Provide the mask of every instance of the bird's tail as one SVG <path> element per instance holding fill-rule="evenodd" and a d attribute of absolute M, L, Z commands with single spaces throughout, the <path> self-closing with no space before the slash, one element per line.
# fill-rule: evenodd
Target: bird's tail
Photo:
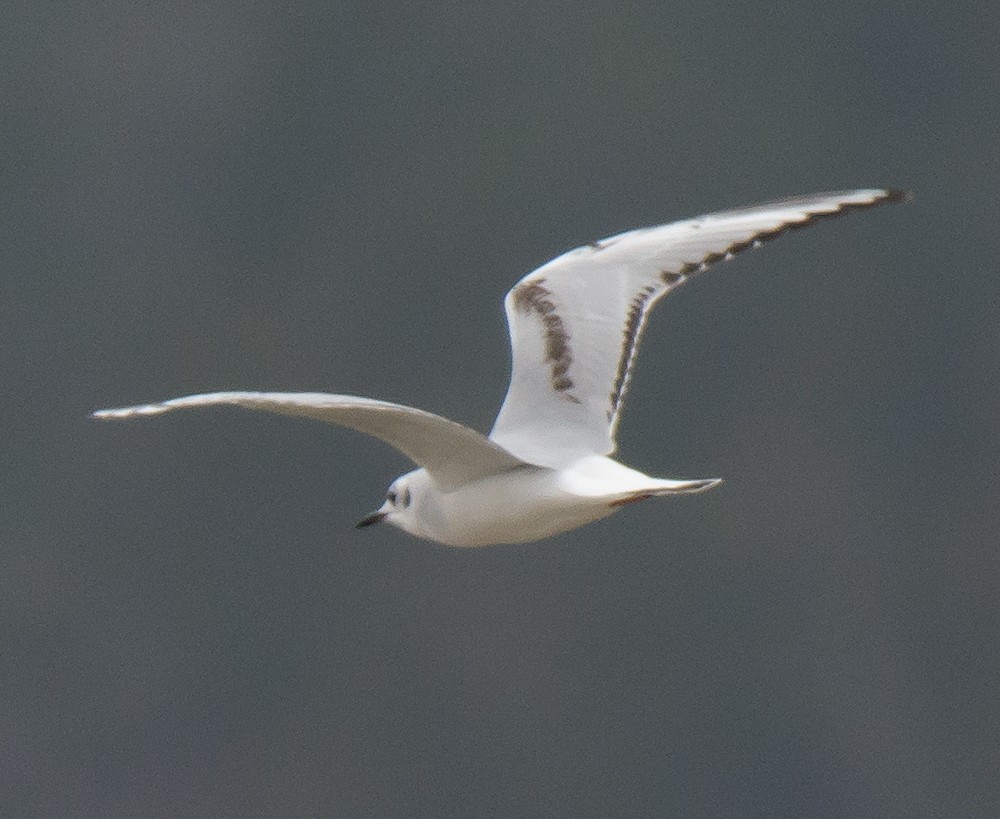
<path fill-rule="evenodd" d="M 611 502 L 610 506 L 623 506 L 656 496 L 660 496 L 680 494 L 694 494 L 708 491 L 724 482 L 719 478 L 683 480 L 659 479 L 654 486 L 626 493 Z"/>

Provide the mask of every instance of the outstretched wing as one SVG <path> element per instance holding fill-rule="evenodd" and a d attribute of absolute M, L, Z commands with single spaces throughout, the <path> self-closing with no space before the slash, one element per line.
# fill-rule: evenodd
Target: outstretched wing
<path fill-rule="evenodd" d="M 353 429 L 380 439 L 394 447 L 427 471 L 441 488 L 448 491 L 470 481 L 521 466 L 523 462 L 478 432 L 458 423 L 428 412 L 388 402 L 354 396 L 313 393 L 218 392 L 177 398 L 158 403 L 115 409 L 98 410 L 92 414 L 100 419 L 115 419 L 154 415 L 174 410 L 220 405 L 236 405 L 252 409 L 310 418 Z"/>
<path fill-rule="evenodd" d="M 522 278 L 504 299 L 512 346 L 512 372 L 509 388 L 490 437 L 508 451 L 540 465 L 557 467 L 586 454 L 611 454 L 615 449 L 615 432 L 644 324 L 653 305 L 666 294 L 712 264 L 774 238 L 790 230 L 851 211 L 908 199 L 907 194 L 893 190 L 870 189 L 809 195 L 707 215 L 680 222 L 623 233 L 565 253 Z"/>

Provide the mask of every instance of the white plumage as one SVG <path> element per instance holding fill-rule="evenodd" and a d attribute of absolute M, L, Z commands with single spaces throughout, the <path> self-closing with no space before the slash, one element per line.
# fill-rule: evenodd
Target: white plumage
<path fill-rule="evenodd" d="M 704 491 L 720 483 L 716 478 L 685 481 L 652 478 L 612 460 L 617 426 L 646 318 L 659 299 L 717 261 L 725 260 L 790 230 L 850 211 L 908 199 L 907 195 L 893 190 L 866 189 L 798 197 L 623 233 L 564 253 L 521 279 L 505 296 L 512 351 L 512 372 L 508 391 L 489 438 L 453 421 L 421 410 L 368 398 L 317 393 L 220 392 L 184 397 L 147 405 L 95 411 L 95 417 L 107 419 L 154 415 L 173 410 L 226 404 L 312 418 L 367 433 L 394 446 L 419 467 L 391 484 L 384 504 L 358 526 L 386 520 L 413 534 L 457 547 L 533 541 L 609 515 L 623 505 L 653 496 Z"/>

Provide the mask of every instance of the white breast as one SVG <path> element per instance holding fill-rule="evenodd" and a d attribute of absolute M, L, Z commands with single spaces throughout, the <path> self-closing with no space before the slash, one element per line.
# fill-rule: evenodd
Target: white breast
<path fill-rule="evenodd" d="M 616 510 L 599 497 L 579 495 L 568 491 L 559 472 L 541 467 L 526 466 L 468 484 L 450 493 L 440 493 L 429 499 L 421 514 L 427 537 L 452 546 L 480 546 L 531 542 L 569 530 L 612 514 Z"/>

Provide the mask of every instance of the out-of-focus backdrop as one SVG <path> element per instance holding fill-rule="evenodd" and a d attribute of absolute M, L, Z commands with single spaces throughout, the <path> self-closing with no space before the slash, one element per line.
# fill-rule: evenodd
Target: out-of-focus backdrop
<path fill-rule="evenodd" d="M 1000 453 L 999 6 L 973 3 L 692 4 L 640 3 L 17 4 L 2 25 L 0 240 L 0 804 L 8 817 L 436 816 L 974 816 L 1000 811 Z M 659 476 L 724 476 L 725 486 L 705 496 L 644 503 L 601 523 L 535 545 L 464 552 L 432 546 L 388 528 L 353 530 L 407 463 L 379 442 L 320 424 L 223 409 L 113 425 L 89 420 L 90 410 L 216 389 L 330 390 L 400 400 L 488 430 L 506 385 L 509 355 L 500 298 L 516 278 L 561 251 L 612 232 L 795 193 L 883 184 L 915 190 L 916 200 L 822 224 L 717 268 L 663 301 L 650 323 L 621 431 L 622 460 Z"/>

